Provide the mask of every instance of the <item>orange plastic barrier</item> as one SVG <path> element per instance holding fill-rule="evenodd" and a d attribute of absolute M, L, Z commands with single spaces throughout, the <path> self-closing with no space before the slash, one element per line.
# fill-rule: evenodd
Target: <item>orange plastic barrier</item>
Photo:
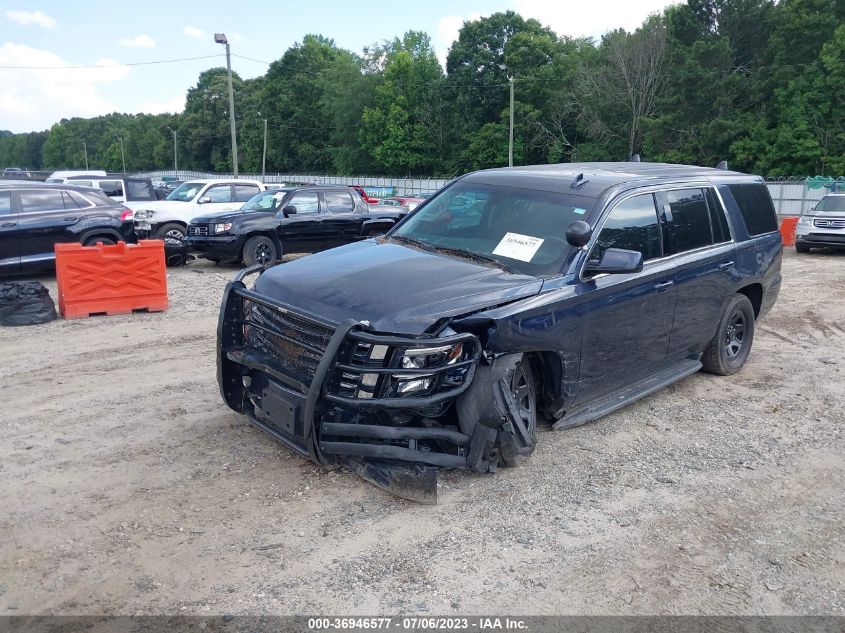
<path fill-rule="evenodd" d="M 84 247 L 79 244 L 55 244 L 59 310 L 65 319 L 86 317 L 96 314 L 116 315 L 130 313 L 137 310 L 160 311 L 167 309 L 168 305 L 164 242 L 160 240 L 142 240 L 136 246 L 120 242 L 116 245 L 104 245 L 99 243 L 95 246 Z"/>
<path fill-rule="evenodd" d="M 799 217 L 787 217 L 782 220 L 780 227 L 780 231 L 782 238 L 783 245 L 788 246 L 793 246 L 795 243 L 795 238 L 796 230 L 799 219 Z"/>

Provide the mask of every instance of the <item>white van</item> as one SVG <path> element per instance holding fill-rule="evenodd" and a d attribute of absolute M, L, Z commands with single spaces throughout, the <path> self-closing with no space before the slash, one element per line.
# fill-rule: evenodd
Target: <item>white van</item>
<path fill-rule="evenodd" d="M 61 170 L 53 172 L 46 180 L 45 183 L 60 184 L 66 184 L 65 179 L 77 176 L 91 176 L 104 177 L 108 174 L 102 170 Z"/>

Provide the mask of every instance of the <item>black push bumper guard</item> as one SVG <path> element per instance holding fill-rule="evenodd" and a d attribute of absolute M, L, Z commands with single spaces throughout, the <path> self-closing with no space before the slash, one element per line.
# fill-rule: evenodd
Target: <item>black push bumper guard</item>
<path fill-rule="evenodd" d="M 468 468 L 471 437 L 461 432 L 440 427 L 412 427 L 335 422 L 314 423 L 319 400 L 364 410 L 383 409 L 425 409 L 456 398 L 468 389 L 474 377 L 481 349 L 477 336 L 467 333 L 435 338 L 419 338 L 377 334 L 364 330 L 365 325 L 351 319 L 338 324 L 247 289 L 242 279 L 266 267 L 254 266 L 239 272 L 225 289 L 218 325 L 218 381 L 224 401 L 234 410 L 245 414 L 252 423 L 295 451 L 325 465 L 327 455 L 368 460 L 394 461 L 450 468 Z M 302 343 L 271 327 L 245 319 L 242 306 L 245 299 L 274 310 L 287 311 L 335 330 L 309 385 L 275 368 L 272 357 L 243 345 L 243 325 L 257 327 L 294 344 Z M 328 393 L 328 384 L 335 371 L 360 374 L 437 376 L 464 367 L 468 368 L 461 384 L 444 392 L 415 397 L 377 397 L 363 399 Z M 439 347 L 460 342 L 471 347 L 464 360 L 442 367 L 415 369 L 367 366 L 340 362 L 337 358 L 343 344 L 350 340 L 388 347 L 392 350 L 413 347 Z M 295 438 L 266 423 L 251 413 L 246 401 L 248 388 L 244 380 L 251 370 L 258 370 L 305 398 L 300 414 L 303 427 L 303 438 Z M 426 440 L 453 443 L 461 454 L 423 450 L 386 443 L 394 440 L 407 441 L 412 445 Z M 349 441 L 322 441 L 323 436 L 349 439 Z"/>

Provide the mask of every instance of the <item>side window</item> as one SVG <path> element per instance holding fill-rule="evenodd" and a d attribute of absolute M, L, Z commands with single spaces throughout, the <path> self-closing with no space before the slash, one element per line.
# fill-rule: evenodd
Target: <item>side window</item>
<path fill-rule="evenodd" d="M 92 203 L 77 192 L 73 191 L 65 191 L 65 195 L 71 198 L 77 207 L 82 208 L 87 208 L 92 206 Z"/>
<path fill-rule="evenodd" d="M 71 184 L 75 186 L 77 186 L 92 187 L 93 185 L 92 181 L 78 180 L 73 179 L 75 180 L 68 180 L 66 184 Z"/>
<path fill-rule="evenodd" d="M 297 209 L 297 214 L 314 214 L 319 212 L 319 205 L 318 194 L 315 192 L 297 192 L 287 203 L 286 201 L 285 206 L 293 206 Z"/>
<path fill-rule="evenodd" d="M 80 205 L 71 197 L 70 192 L 64 190 L 62 193 L 64 205 L 64 208 L 69 209 L 74 209 L 79 208 Z"/>
<path fill-rule="evenodd" d="M 209 188 L 201 197 L 209 197 L 211 203 L 223 203 L 232 202 L 232 197 L 231 186 L 227 184 L 228 185 L 216 185 Z"/>
<path fill-rule="evenodd" d="M 716 195 L 711 187 L 704 190 L 710 212 L 712 230 L 715 243 L 723 243 L 731 240 L 731 235 L 725 211 Z"/>
<path fill-rule="evenodd" d="M 100 189 L 108 196 L 113 197 L 119 196 L 123 196 L 123 185 L 121 181 L 100 181 L 99 184 Z"/>
<path fill-rule="evenodd" d="M 666 256 L 707 246 L 713 244 L 713 238 L 711 230 L 709 212 L 702 188 L 690 189 L 662 192 L 657 194 L 658 205 L 662 221 L 663 235 L 663 249 Z"/>
<path fill-rule="evenodd" d="M 234 185 L 235 195 L 235 201 L 241 202 L 245 202 L 249 200 L 260 192 L 259 187 L 254 185 L 244 185 L 238 184 Z"/>
<path fill-rule="evenodd" d="M 341 191 L 328 191 L 324 193 L 324 199 L 328 212 L 352 212 L 354 209 L 354 203 L 352 197 L 349 193 Z"/>
<path fill-rule="evenodd" d="M 11 213 L 11 191 L 0 191 L 0 215 L 7 215 Z"/>
<path fill-rule="evenodd" d="M 54 210 L 63 210 L 65 207 L 61 190 L 24 190 L 20 192 L 21 209 L 23 213 L 27 213 Z"/>
<path fill-rule="evenodd" d="M 728 185 L 728 188 L 736 201 L 750 235 L 754 236 L 778 230 L 777 217 L 766 186 L 762 183 Z"/>
<path fill-rule="evenodd" d="M 596 243 L 590 255 L 590 259 L 600 260 L 607 248 L 614 248 L 632 250 L 642 253 L 644 261 L 661 257 L 661 242 L 653 194 L 641 194 L 625 200 L 614 207 L 602 228 Z"/>
<path fill-rule="evenodd" d="M 126 183 L 127 198 L 132 201 L 156 200 L 156 195 L 150 182 L 141 180 L 127 180 Z"/>

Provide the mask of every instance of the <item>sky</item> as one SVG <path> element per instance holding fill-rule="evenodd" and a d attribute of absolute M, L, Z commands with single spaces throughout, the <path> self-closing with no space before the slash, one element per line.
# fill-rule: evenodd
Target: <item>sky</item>
<path fill-rule="evenodd" d="M 228 36 L 232 53 L 259 61 L 232 57 L 233 70 L 245 79 L 265 74 L 268 65 L 309 32 L 332 38 L 338 46 L 360 53 L 365 46 L 398 36 L 411 29 L 428 32 L 441 63 L 464 21 L 510 9 L 527 18 L 532 17 L 562 35 L 599 38 L 603 33 L 617 28 L 636 29 L 650 13 L 658 12 L 678 0 L 433 0 L 424 2 L 315 0 L 302 4 L 287 1 L 221 0 L 120 3 L 90 0 L 86 2 L 3 0 L 0 17 L 0 130 L 23 132 L 47 129 L 62 118 L 89 117 L 113 112 L 156 113 L 182 111 L 186 92 L 204 69 L 225 65 L 224 47 L 213 42 L 213 33 L 222 32 Z M 172 63 L 140 64 L 186 58 L 194 59 Z"/>

